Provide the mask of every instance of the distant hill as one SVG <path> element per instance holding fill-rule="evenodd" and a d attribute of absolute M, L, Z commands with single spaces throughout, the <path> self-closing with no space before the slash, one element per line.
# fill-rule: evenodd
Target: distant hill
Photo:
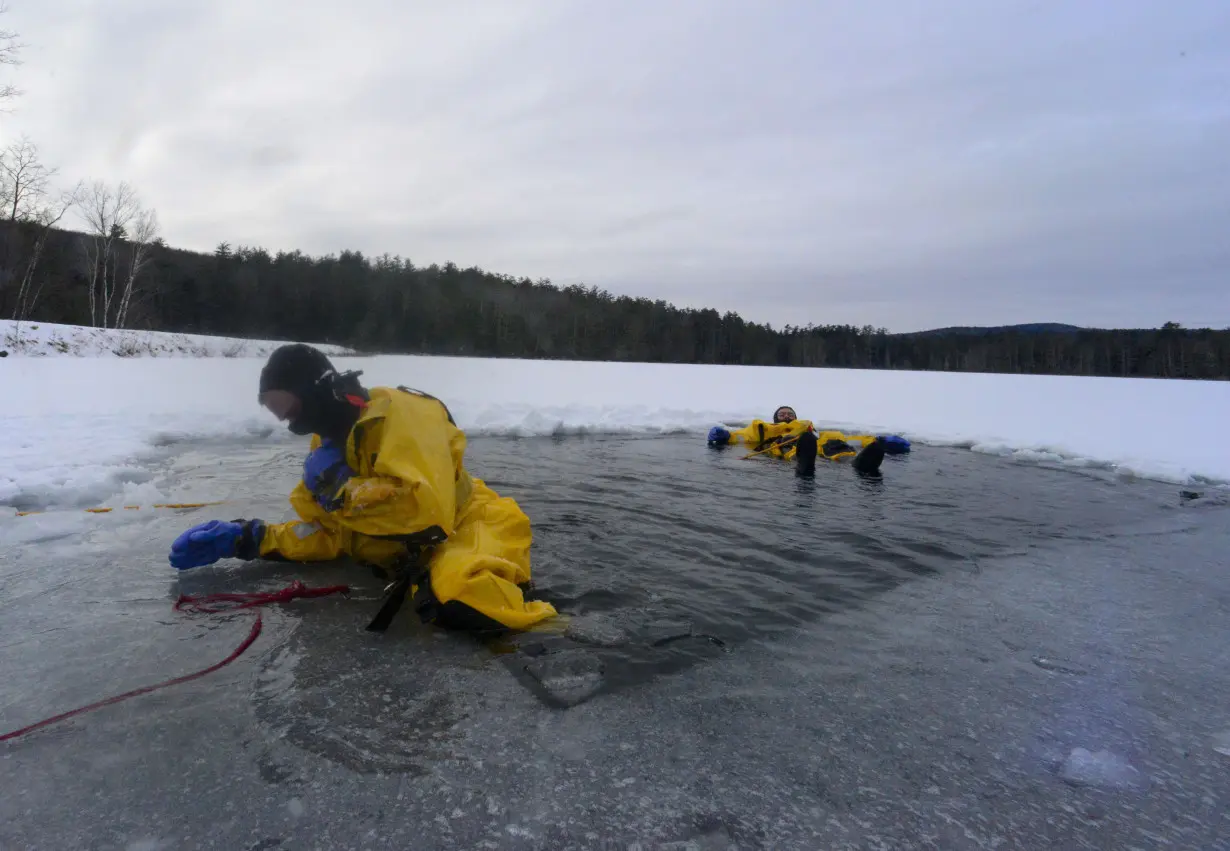
<path fill-rule="evenodd" d="M 1001 333 L 1039 334 L 1048 333 L 1073 333 L 1089 330 L 1078 326 L 1060 323 L 1026 323 L 1006 326 L 953 326 L 923 331 L 903 333 L 892 335 L 902 337 L 969 336 L 984 336 Z"/>

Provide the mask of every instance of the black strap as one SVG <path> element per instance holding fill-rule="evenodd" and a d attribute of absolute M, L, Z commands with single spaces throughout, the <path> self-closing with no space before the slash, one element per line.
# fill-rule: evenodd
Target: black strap
<path fill-rule="evenodd" d="M 417 586 L 414 595 L 414 606 L 417 614 L 424 623 L 429 623 L 435 619 L 439 610 L 439 603 L 431 589 L 428 562 L 434 545 L 443 541 L 446 537 L 440 527 L 433 526 L 413 535 L 407 536 L 374 536 L 370 537 L 401 539 L 409 548 L 419 544 L 421 548 L 413 564 L 403 565 L 393 583 L 389 586 L 385 601 L 366 629 L 375 632 L 385 632 L 401 609 L 412 586 Z M 442 405 L 450 424 L 456 424 L 445 402 L 427 393 L 399 385 L 399 391 L 429 399 Z"/>
<path fill-rule="evenodd" d="M 404 604 L 412 586 L 417 586 L 414 593 L 414 607 L 422 622 L 430 624 L 438 615 L 438 602 L 431 588 L 429 560 L 432 553 L 432 547 L 423 547 L 415 557 L 409 556 L 395 568 L 396 578 L 387 588 L 387 595 L 381 607 L 366 629 L 375 632 L 385 632 Z"/>
<path fill-rule="evenodd" d="M 396 580 L 389 588 L 385 601 L 375 616 L 366 628 L 367 631 L 380 632 L 385 632 L 403 604 L 411 583 L 411 575 L 407 572 Z"/>
<path fill-rule="evenodd" d="M 433 623 L 437 618 L 440 611 L 440 603 L 431 587 L 430 572 L 428 568 L 424 568 L 421 572 L 417 582 L 413 600 L 415 611 L 422 623 Z"/>

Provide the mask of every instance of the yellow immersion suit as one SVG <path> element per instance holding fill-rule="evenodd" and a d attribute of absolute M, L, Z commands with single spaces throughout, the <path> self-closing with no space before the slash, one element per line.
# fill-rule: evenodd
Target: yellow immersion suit
<path fill-rule="evenodd" d="M 523 629 L 557 614 L 551 603 L 525 599 L 530 576 L 531 522 L 513 498 L 499 496 L 481 480 L 470 476 L 463 466 L 466 438 L 440 401 L 412 391 L 377 386 L 346 442 L 346 461 L 355 474 L 345 485 L 342 506 L 331 513 L 320 507 L 301 480 L 289 497 L 300 519 L 266 526 L 258 546 L 260 557 L 298 561 L 330 560 L 346 554 L 358 561 L 381 569 L 392 578 L 396 568 L 425 554 L 429 587 L 409 586 L 409 597 L 427 591 L 435 608 L 472 622 L 474 613 L 508 628 Z M 312 450 L 321 444 L 318 436 L 312 436 Z"/>
<path fill-rule="evenodd" d="M 728 444 L 743 443 L 754 451 L 762 451 L 765 455 L 789 461 L 795 459 L 798 436 L 808 431 L 816 432 L 813 422 L 806 420 L 796 420 L 792 422 L 774 423 L 755 419 L 748 425 L 731 433 Z M 817 431 L 818 458 L 834 461 L 855 457 L 859 451 L 850 444 L 857 443 L 864 445 L 875 441 L 875 435 L 849 435 L 836 430 Z"/>

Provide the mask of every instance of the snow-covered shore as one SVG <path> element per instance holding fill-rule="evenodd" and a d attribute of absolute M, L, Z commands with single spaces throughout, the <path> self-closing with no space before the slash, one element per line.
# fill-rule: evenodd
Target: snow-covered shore
<path fill-rule="evenodd" d="M 7 356 L 48 357 L 264 357 L 280 343 L 272 341 L 136 330 L 113 329 L 7 320 L 0 320 L 0 352 Z M 346 347 L 321 345 L 321 349 L 332 355 L 351 354 Z"/>
<path fill-rule="evenodd" d="M 1026 462 L 1097 468 L 1176 483 L 1218 484 L 1230 481 L 1230 448 L 1218 435 L 1230 415 L 1230 382 L 1218 382 L 955 373 L 551 361 L 410 356 L 340 357 L 337 348 L 326 347 L 342 367 L 363 369 L 366 384 L 410 385 L 444 399 L 469 435 L 692 434 L 700 447 L 706 430 L 715 423 L 742 423 L 787 404 L 818 424 L 855 431 L 903 434 L 917 444 L 958 446 Z M 78 506 L 122 499 L 149 477 L 149 463 L 166 445 L 204 440 L 296 440 L 256 403 L 256 382 L 265 355 L 277 342 L 92 330 L 80 335 L 64 326 L 23 325 L 55 353 L 79 357 L 11 357 L 0 359 L 0 384 L 8 401 L 0 413 L 0 505 Z M 211 493 L 177 495 L 207 501 Z M 130 347 L 133 356 L 114 356 Z"/>

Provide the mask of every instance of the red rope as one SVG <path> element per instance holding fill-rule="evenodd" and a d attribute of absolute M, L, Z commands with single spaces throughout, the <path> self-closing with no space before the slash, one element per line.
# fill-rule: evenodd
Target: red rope
<path fill-rule="evenodd" d="M 349 592 L 349 587 L 344 585 L 315 588 L 309 588 L 299 580 L 295 580 L 292 584 L 279 591 L 267 593 L 220 593 L 201 597 L 181 596 L 173 606 L 178 611 L 187 608 L 200 613 L 215 613 L 279 602 L 288 602 L 297 598 L 311 598 Z M 228 603 L 234 605 L 216 605 Z"/>
<path fill-rule="evenodd" d="M 339 593 L 348 593 L 349 587 L 344 585 L 310 589 L 297 579 L 288 587 L 276 592 L 243 594 L 225 593 L 195 597 L 181 595 L 174 605 L 176 611 L 187 609 L 200 613 L 216 613 L 259 606 L 270 603 L 287 602 L 296 598 L 313 598 Z M 255 620 L 248 635 L 227 658 L 207 668 L 157 684 L 143 687 L 67 712 L 0 736 L 0 742 L 12 739 L 62 720 L 157 690 L 203 677 L 231 663 L 246 651 L 262 632 L 262 616 L 257 610 Z"/>

